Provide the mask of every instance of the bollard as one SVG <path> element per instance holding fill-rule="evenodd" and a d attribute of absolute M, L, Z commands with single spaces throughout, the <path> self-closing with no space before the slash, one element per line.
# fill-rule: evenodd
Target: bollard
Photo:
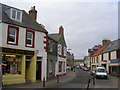
<path fill-rule="evenodd" d="M 93 75 L 93 85 L 95 85 L 95 75 Z"/>
<path fill-rule="evenodd" d="M 89 89 L 90 79 L 88 81 L 87 89 Z"/>
<path fill-rule="evenodd" d="M 57 74 L 57 82 L 59 85 L 59 76 Z"/>
<path fill-rule="evenodd" d="M 45 87 L 45 76 L 43 79 L 43 87 Z"/>

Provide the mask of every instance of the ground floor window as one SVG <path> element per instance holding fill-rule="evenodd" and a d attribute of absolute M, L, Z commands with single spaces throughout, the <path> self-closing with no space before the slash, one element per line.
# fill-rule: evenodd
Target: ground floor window
<path fill-rule="evenodd" d="M 111 66 L 112 70 L 111 73 L 114 74 L 120 74 L 120 66 Z"/>
<path fill-rule="evenodd" d="M 65 73 L 65 62 L 63 62 L 63 70 Z"/>
<path fill-rule="evenodd" d="M 2 57 L 2 62 L 8 66 L 2 66 L 2 71 L 3 75 L 6 74 L 21 74 L 21 68 L 22 56 L 18 55 L 13 55 L 3 54 Z"/>
<path fill-rule="evenodd" d="M 59 72 L 62 72 L 62 61 L 59 61 Z"/>
<path fill-rule="evenodd" d="M 52 73 L 53 71 L 53 60 L 50 60 L 49 63 L 49 73 Z"/>

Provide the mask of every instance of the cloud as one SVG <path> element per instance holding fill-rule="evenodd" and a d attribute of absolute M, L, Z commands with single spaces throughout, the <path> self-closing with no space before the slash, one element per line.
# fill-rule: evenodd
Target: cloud
<path fill-rule="evenodd" d="M 26 3 L 23 2 L 19 0 L 15 1 L 17 2 L 12 2 L 4 1 L 5 4 L 8 4 L 13 6 L 24 10 L 29 11 L 30 7 L 35 5 L 38 12 L 38 14 L 37 18 L 38 22 L 42 23 L 48 31 L 50 33 L 54 33 L 58 32 L 58 29 L 60 25 L 64 25 L 63 26 L 65 30 L 65 36 L 68 47 L 72 49 L 72 52 L 74 52 L 75 58 L 85 58 L 83 57 L 87 55 L 87 49 L 92 47 L 93 45 L 97 44 L 101 44 L 101 42 L 103 38 L 107 38 L 113 40 L 117 39 L 118 35 L 118 0 L 115 0 L 113 3 L 113 0 L 92 0 L 88 2 L 88 0 L 84 0 L 66 1 L 59 1 L 57 2 L 53 0 L 52 2 L 46 2 L 42 0 L 40 0 L 40 3 L 38 0 L 33 3 L 32 1 L 25 1 Z"/>

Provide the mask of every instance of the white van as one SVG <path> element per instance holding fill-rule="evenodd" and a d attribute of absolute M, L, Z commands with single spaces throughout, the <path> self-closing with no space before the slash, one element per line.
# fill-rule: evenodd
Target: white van
<path fill-rule="evenodd" d="M 106 69 L 103 67 L 97 67 L 95 73 L 95 77 L 98 78 L 108 78 L 108 75 Z"/>

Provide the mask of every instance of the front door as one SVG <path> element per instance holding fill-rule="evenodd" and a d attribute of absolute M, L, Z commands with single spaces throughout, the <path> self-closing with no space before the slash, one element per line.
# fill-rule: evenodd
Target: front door
<path fill-rule="evenodd" d="M 37 80 L 41 80 L 41 61 L 37 61 L 36 70 L 36 78 Z"/>

